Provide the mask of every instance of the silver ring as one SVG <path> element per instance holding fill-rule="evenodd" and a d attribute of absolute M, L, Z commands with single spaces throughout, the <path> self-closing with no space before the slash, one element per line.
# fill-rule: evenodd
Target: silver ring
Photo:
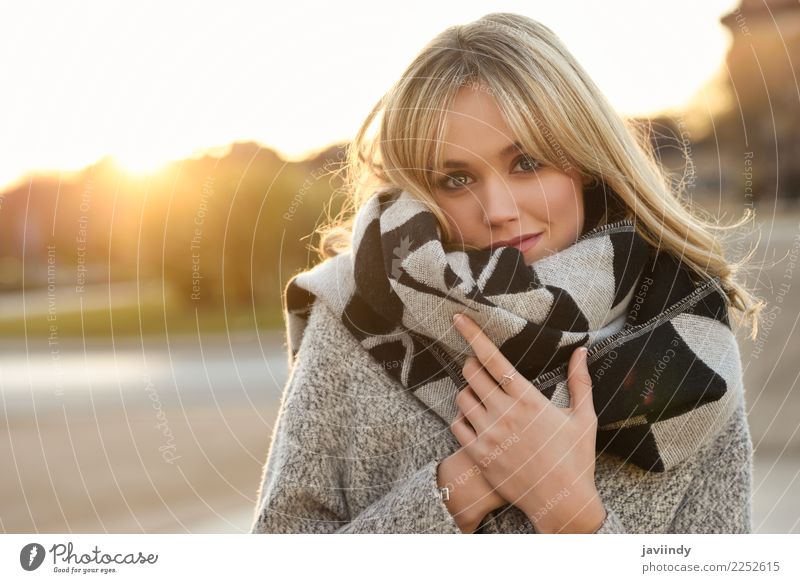
<path fill-rule="evenodd" d="M 515 371 L 510 374 L 504 374 L 503 377 L 500 382 L 500 386 L 503 387 L 505 386 L 512 381 L 514 377 L 517 373 L 517 371 Z"/>

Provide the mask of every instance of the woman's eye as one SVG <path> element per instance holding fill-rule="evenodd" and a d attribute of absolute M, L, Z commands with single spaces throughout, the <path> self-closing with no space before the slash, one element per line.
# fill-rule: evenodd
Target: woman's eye
<path fill-rule="evenodd" d="M 462 174 L 463 175 L 448 175 L 442 178 L 439 182 L 440 187 L 446 190 L 457 190 L 464 186 L 468 184 L 458 179 L 467 179 L 468 177 Z"/>
<path fill-rule="evenodd" d="M 522 156 L 519 160 L 518 164 L 528 164 L 528 168 L 523 168 L 523 170 L 532 171 L 538 169 L 540 166 L 539 162 L 533 158 L 529 156 Z"/>
<path fill-rule="evenodd" d="M 444 190 L 455 191 L 469 184 L 467 175 L 462 174 L 454 174 L 445 176 L 438 181 L 438 186 Z M 541 166 L 540 162 L 527 155 L 519 157 L 515 167 L 523 165 L 522 171 L 529 172 L 538 170 Z"/>

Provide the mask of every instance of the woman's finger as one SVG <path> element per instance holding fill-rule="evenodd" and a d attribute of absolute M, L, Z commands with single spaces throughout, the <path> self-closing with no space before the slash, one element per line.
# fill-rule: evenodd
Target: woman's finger
<path fill-rule="evenodd" d="M 466 360 L 462 369 L 465 378 L 476 395 L 481 401 L 485 408 L 496 410 L 504 405 L 503 400 L 509 396 L 499 387 L 496 381 L 481 364 L 479 360 L 475 357 L 470 356 Z"/>
<path fill-rule="evenodd" d="M 461 446 L 466 447 L 473 443 L 478 438 L 473 428 L 469 423 L 462 413 L 459 411 L 451 425 L 451 431 Z"/>
<path fill-rule="evenodd" d="M 470 345 L 482 365 L 489 373 L 504 392 L 516 399 L 520 398 L 529 388 L 530 382 L 522 376 L 473 320 L 464 314 L 457 314 L 454 318 L 455 326 Z M 550 402 L 539 390 L 532 391 L 535 399 L 540 399 L 542 407 Z M 510 382 L 504 375 L 512 376 Z"/>
<path fill-rule="evenodd" d="M 592 417 L 596 416 L 593 402 L 592 385 L 592 380 L 588 368 L 586 352 L 586 347 L 580 347 L 573 352 L 569 361 L 567 383 L 571 401 L 570 406 L 571 411 L 578 414 L 584 414 Z"/>
<path fill-rule="evenodd" d="M 458 408 L 474 428 L 478 434 L 482 433 L 486 428 L 487 422 L 486 409 L 474 393 L 469 385 L 458 393 L 456 397 L 456 404 Z"/>

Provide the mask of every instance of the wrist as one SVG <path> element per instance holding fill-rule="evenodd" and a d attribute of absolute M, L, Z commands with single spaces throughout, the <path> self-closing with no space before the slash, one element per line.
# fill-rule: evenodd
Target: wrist
<path fill-rule="evenodd" d="M 456 452 L 441 461 L 437 475 L 437 484 L 439 488 L 446 487 L 448 499 L 443 502 L 459 527 L 464 532 L 474 532 L 488 512 L 493 509 L 488 506 L 492 496 L 487 495 L 484 478 L 480 474 L 478 467 L 467 458 L 466 460 Z"/>
<path fill-rule="evenodd" d="M 524 512 L 538 534 L 594 534 L 603 526 L 608 514 L 598 494 L 589 505 L 581 504 L 578 508 L 584 507 L 580 512 L 573 512 L 565 518 L 553 514 L 541 516 L 541 512 L 534 513 Z"/>

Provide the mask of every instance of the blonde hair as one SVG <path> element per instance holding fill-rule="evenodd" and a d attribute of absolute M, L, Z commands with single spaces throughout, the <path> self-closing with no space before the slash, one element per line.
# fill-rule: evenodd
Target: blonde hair
<path fill-rule="evenodd" d="M 526 16 L 510 13 L 492 13 L 470 23 L 449 27 L 428 43 L 369 113 L 349 148 L 345 168 L 348 199 L 334 222 L 319 229 L 321 235 L 318 250 L 323 259 L 349 249 L 354 216 L 370 196 L 385 187 L 401 188 L 418 197 L 435 214 L 442 229 L 444 242 L 451 241 L 454 233 L 431 195 L 444 144 L 443 113 L 449 109 L 459 89 L 466 85 L 490 92 L 525 151 L 539 162 L 563 170 L 578 169 L 585 182 L 604 183 L 615 193 L 645 240 L 654 247 L 673 254 L 701 278 L 719 277 L 722 293 L 739 313 L 740 320 L 751 319 L 751 339 L 756 339 L 763 303 L 734 278 L 756 249 L 739 262 L 728 262 L 715 232 L 737 228 L 754 216 L 749 209 L 735 225 L 722 226 L 712 218 L 701 218 L 701 209 L 692 207 L 655 159 L 647 129 L 622 118 L 551 29 Z M 367 135 L 375 120 L 380 121 L 374 136 Z"/>

